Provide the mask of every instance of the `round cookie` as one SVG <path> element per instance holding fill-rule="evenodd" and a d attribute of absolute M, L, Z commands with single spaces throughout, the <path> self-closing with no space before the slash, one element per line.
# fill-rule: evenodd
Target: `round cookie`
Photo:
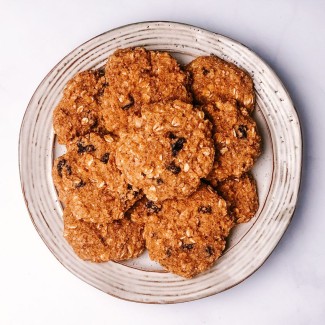
<path fill-rule="evenodd" d="M 256 213 L 258 209 L 259 205 L 256 183 L 252 175 L 247 173 L 238 178 L 231 178 L 219 183 L 217 186 L 217 191 L 226 201 L 228 203 L 230 212 L 234 216 L 237 223 L 241 223 L 248 222 Z"/>
<path fill-rule="evenodd" d="M 220 98 L 236 99 L 239 103 L 241 107 L 245 107 L 250 112 L 252 112 L 255 102 L 255 97 L 253 81 L 249 74 L 232 63 L 225 61 L 216 56 L 200 56 L 187 65 L 186 70 L 190 72 L 192 82 L 191 86 L 194 97 L 201 104 L 213 103 Z"/>
<path fill-rule="evenodd" d="M 153 209 L 151 203 L 147 204 L 147 216 L 145 224 L 144 235 L 150 258 L 158 262 L 169 271 L 184 277 L 190 278 L 210 268 L 222 253 L 226 245 L 226 239 L 230 231 L 234 224 L 232 218 L 228 215 L 226 202 L 210 187 L 203 185 L 189 197 L 185 199 L 172 199 L 162 202 L 160 206 Z"/>
<path fill-rule="evenodd" d="M 69 206 L 73 215 L 78 219 L 82 219 L 89 222 L 102 223 L 109 222 L 113 220 L 123 218 L 124 212 L 136 202 L 142 195 L 139 190 L 126 182 L 124 177 L 116 167 L 115 160 L 116 141 L 109 135 L 105 136 L 107 141 L 94 133 L 92 133 L 86 136 L 78 138 L 68 146 L 68 152 L 55 160 L 52 173 L 55 186 L 56 186 L 60 200 L 65 204 Z"/>
<path fill-rule="evenodd" d="M 110 223 L 102 224 L 90 223 L 76 219 L 69 208 L 65 208 L 63 217 L 64 219 L 64 236 L 75 252 L 81 259 L 96 262 L 105 262 L 111 260 L 119 261 L 137 257 L 142 253 L 145 247 L 145 243 L 143 237 L 143 227 L 127 219 L 116 220 Z"/>
<path fill-rule="evenodd" d="M 56 107 L 53 114 L 53 126 L 59 143 L 66 144 L 74 138 L 74 137 L 83 135 L 93 131 L 99 130 L 102 126 L 100 119 L 100 106 L 98 103 L 99 98 L 102 94 L 103 90 L 106 85 L 106 80 L 104 76 L 104 72 L 100 70 L 93 71 L 89 70 L 80 73 L 73 77 L 67 84 L 64 90 L 63 96 L 59 103 Z"/>
<path fill-rule="evenodd" d="M 214 159 L 214 147 L 211 135 L 211 125 L 209 121 L 204 119 L 204 113 L 198 110 L 194 110 L 191 104 L 187 104 L 180 101 L 150 104 L 142 106 L 141 116 L 129 121 L 134 128 L 122 134 L 116 155 L 116 165 L 122 171 L 129 183 L 143 190 L 149 200 L 160 201 L 170 198 L 185 197 L 191 194 L 198 188 L 201 178 L 206 177 L 211 170 Z"/>
<path fill-rule="evenodd" d="M 239 177 L 244 173 L 251 169 L 255 161 L 261 153 L 261 138 L 258 133 L 255 121 L 248 115 L 243 115 L 237 107 L 236 100 L 230 101 L 219 101 L 214 104 L 216 105 L 208 104 L 202 107 L 203 110 L 209 118 L 213 125 L 213 135 L 216 151 L 215 161 L 212 170 L 207 178 L 213 186 L 216 186 L 218 181 L 222 181 L 231 176 Z"/>
<path fill-rule="evenodd" d="M 106 77 L 109 85 L 105 90 L 102 101 L 102 117 L 108 130 L 117 133 L 127 128 L 128 122 L 128 117 L 138 114 L 141 105 L 161 101 L 178 99 L 188 103 L 192 101 L 191 95 L 188 91 L 188 75 L 181 70 L 176 60 L 170 54 L 163 52 L 148 51 L 143 48 L 131 48 L 118 50 L 109 57 L 106 66 Z"/>

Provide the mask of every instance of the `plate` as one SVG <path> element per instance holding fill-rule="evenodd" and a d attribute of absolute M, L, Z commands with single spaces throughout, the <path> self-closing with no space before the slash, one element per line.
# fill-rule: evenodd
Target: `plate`
<path fill-rule="evenodd" d="M 233 40 L 197 27 L 178 23 L 166 22 L 143 22 L 121 27 L 102 34 L 81 45 L 69 54 L 52 69 L 37 88 L 27 108 L 21 127 L 19 149 L 20 174 L 22 189 L 32 222 L 48 248 L 65 267 L 85 282 L 111 295 L 128 300 L 146 303 L 173 303 L 189 301 L 215 294 L 232 287 L 244 280 L 260 267 L 276 246 L 289 224 L 295 208 L 300 182 L 302 154 L 302 140 L 299 120 L 289 95 L 280 80 L 267 64 L 248 48 Z M 249 223 L 236 226 L 232 232 L 225 252 L 212 269 L 192 279 L 185 279 L 164 271 L 158 264 L 151 262 L 145 253 L 141 258 L 122 263 L 111 262 L 100 264 L 82 261 L 74 253 L 63 237 L 62 209 L 53 184 L 51 173 L 53 158 L 62 153 L 63 148 L 57 144 L 52 125 L 52 113 L 61 96 L 64 86 L 76 73 L 84 70 L 103 66 L 108 56 L 118 48 L 143 46 L 149 49 L 168 51 L 184 65 L 198 56 L 214 54 L 247 70 L 253 78 L 255 87 L 257 104 L 254 115 L 263 138 L 263 153 L 252 170 L 257 182 L 260 203 L 260 207 L 256 215 Z"/>

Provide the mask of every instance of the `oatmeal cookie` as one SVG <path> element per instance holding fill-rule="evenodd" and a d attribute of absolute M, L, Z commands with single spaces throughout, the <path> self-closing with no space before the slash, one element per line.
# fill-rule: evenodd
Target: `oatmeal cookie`
<path fill-rule="evenodd" d="M 250 112 L 253 110 L 255 102 L 255 97 L 253 81 L 249 74 L 235 65 L 223 60 L 216 56 L 200 56 L 187 65 L 186 70 L 190 72 L 192 81 L 191 87 L 195 99 L 202 104 L 213 103 L 220 98 L 236 99 L 239 103 L 241 107 L 245 107 Z"/>
<path fill-rule="evenodd" d="M 226 200 L 229 205 L 229 209 L 231 213 L 235 218 L 237 223 L 242 223 L 247 222 L 254 216 L 257 211 L 259 206 L 257 190 L 256 183 L 252 175 L 247 173 L 238 178 L 231 178 L 219 183 L 217 186 L 217 190 L 220 195 Z"/>
<path fill-rule="evenodd" d="M 81 259 L 96 262 L 105 262 L 111 260 L 119 261 L 137 257 L 142 253 L 145 247 L 143 236 L 143 227 L 127 219 L 116 220 L 106 224 L 89 223 L 85 221 L 76 219 L 69 208 L 65 208 L 63 217 L 64 219 L 64 236 L 75 252 Z"/>
<path fill-rule="evenodd" d="M 68 146 L 68 152 L 55 160 L 53 168 L 53 180 L 58 192 L 59 197 L 62 202 L 70 207 L 71 211 L 76 218 L 91 222 L 102 223 L 123 218 L 124 212 L 142 197 L 139 190 L 126 182 L 124 177 L 117 168 L 115 162 L 115 153 L 116 145 L 115 141 L 109 142 L 94 133 L 92 133 L 86 136 L 78 138 Z M 110 141 L 114 138 L 106 134 L 106 140 Z"/>
<path fill-rule="evenodd" d="M 106 77 L 109 85 L 105 90 L 103 97 L 102 104 L 103 108 L 102 115 L 106 128 L 110 131 L 117 133 L 121 130 L 126 129 L 128 124 L 128 117 L 138 113 L 142 104 L 146 104 L 166 100 L 173 100 L 178 99 L 187 102 L 191 102 L 192 98 L 187 88 L 189 87 L 188 74 L 182 71 L 177 62 L 172 56 L 165 52 L 148 51 L 142 48 L 127 49 L 117 50 L 113 55 L 109 57 L 106 67 Z"/>
<path fill-rule="evenodd" d="M 252 168 L 253 164 L 260 154 L 261 150 L 261 139 L 258 133 L 255 121 L 248 115 L 244 116 L 237 107 L 236 100 L 230 101 L 219 101 L 214 104 L 208 104 L 202 107 L 202 108 L 213 124 L 213 135 L 216 151 L 215 161 L 211 172 L 207 178 L 214 187 L 218 182 L 224 180 L 231 176 L 238 177 Z"/>
<path fill-rule="evenodd" d="M 104 72 L 99 70 L 93 71 L 90 70 L 79 73 L 68 82 L 64 90 L 63 96 L 59 103 L 56 107 L 53 114 L 53 127 L 58 138 L 58 142 L 65 145 L 75 137 L 83 135 L 93 131 L 97 131 L 102 125 L 99 115 L 101 109 L 98 103 L 98 99 L 102 93 L 107 81 L 104 76 Z"/>
<path fill-rule="evenodd" d="M 159 206 L 153 207 L 152 202 L 147 203 L 147 219 L 145 223 L 144 235 L 150 258 L 158 262 L 169 271 L 184 277 L 190 278 L 202 272 L 211 267 L 221 254 L 225 248 L 226 242 L 226 238 L 234 224 L 232 218 L 228 215 L 226 202 L 210 187 L 203 185 L 189 197 L 185 199 L 170 199 L 163 202 Z"/>
<path fill-rule="evenodd" d="M 133 129 L 121 135 L 121 139 L 116 155 L 116 162 L 118 167 L 123 173 L 130 184 L 142 189 L 148 198 L 153 201 L 159 201 L 175 197 L 186 197 L 196 190 L 200 183 L 200 178 L 206 177 L 211 170 L 214 158 L 214 147 L 211 135 L 211 123 L 204 118 L 204 113 L 199 110 L 194 110 L 191 104 L 187 104 L 180 101 L 173 102 L 144 105 L 141 111 L 141 117 L 136 118 L 131 121 Z"/>

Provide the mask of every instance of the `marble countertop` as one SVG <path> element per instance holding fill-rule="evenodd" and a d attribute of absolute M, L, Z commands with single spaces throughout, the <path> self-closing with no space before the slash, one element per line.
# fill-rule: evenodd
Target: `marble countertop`
<path fill-rule="evenodd" d="M 17 1 L 1 0 L 0 5 L 0 90 L 1 106 L 0 133 L 2 141 L 1 170 L 0 284 L 0 324 L 228 324 L 324 324 L 325 314 L 325 170 L 325 135 L 324 131 L 325 117 L 324 101 L 325 93 L 325 18 L 325 1 L 257 1 L 214 0 L 198 1 L 97 0 L 89 1 Z M 173 305 L 149 305 L 126 302 L 103 293 L 86 284 L 67 271 L 48 250 L 34 228 L 26 209 L 20 187 L 17 150 L 20 125 L 29 100 L 38 85 L 50 69 L 69 52 L 82 43 L 107 30 L 130 23 L 149 20 L 164 20 L 188 23 L 231 37 L 248 46 L 265 60 L 279 76 L 290 93 L 301 121 L 304 146 L 303 171 L 301 188 L 295 215 L 286 233 L 272 254 L 259 270 L 241 284 L 220 294 L 193 302 Z"/>

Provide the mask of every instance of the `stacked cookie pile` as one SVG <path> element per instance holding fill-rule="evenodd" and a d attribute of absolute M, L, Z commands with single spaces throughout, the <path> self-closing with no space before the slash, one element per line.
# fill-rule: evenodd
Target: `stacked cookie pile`
<path fill-rule="evenodd" d="M 260 153 L 261 139 L 257 131 L 256 124 L 251 115 L 255 102 L 252 78 L 244 71 L 215 56 L 199 57 L 182 69 L 174 58 L 167 53 L 136 48 L 119 50 L 109 57 L 105 69 L 81 72 L 66 84 L 63 97 L 54 111 L 53 122 L 58 141 L 67 146 L 67 153 L 53 161 L 53 179 L 60 199 L 64 206 L 64 236 L 80 258 L 94 262 L 117 261 L 138 257 L 147 247 L 150 258 L 158 262 L 168 270 L 184 277 L 192 277 L 211 267 L 225 248 L 227 235 L 235 224 L 250 221 L 259 206 L 255 181 L 249 172 Z"/>

